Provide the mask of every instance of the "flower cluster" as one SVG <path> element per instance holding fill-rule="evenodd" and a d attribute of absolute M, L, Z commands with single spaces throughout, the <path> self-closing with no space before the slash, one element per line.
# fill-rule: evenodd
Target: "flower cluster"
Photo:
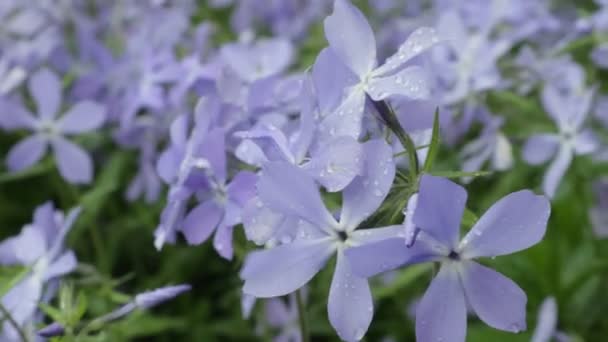
<path fill-rule="evenodd" d="M 231 277 L 238 278 L 244 316 L 258 321 L 257 335 L 277 330 L 276 341 L 306 341 L 312 338 L 305 305 L 322 303 L 332 332 L 344 341 L 359 341 L 372 329 L 380 300 L 375 290 L 399 282 L 392 278 L 421 269 L 433 275 L 430 283 L 413 276 L 426 290 L 410 312 L 415 325 L 409 334 L 421 342 L 465 342 L 469 313 L 493 329 L 520 334 L 533 321 L 538 326 L 531 339 L 538 342 L 567 337 L 569 331 L 558 330 L 556 292 L 571 293 L 576 285 L 541 290 L 528 283 L 515 284 L 507 267 L 492 259 L 532 248 L 543 240 L 551 220 L 578 187 L 591 234 L 601 239 L 608 236 L 608 196 L 606 178 L 600 177 L 608 160 L 608 119 L 601 77 L 592 70 L 608 68 L 608 2 L 599 0 L 588 16 L 577 15 L 576 8 L 552 6 L 549 1 L 370 1 L 363 11 L 349 0 L 215 1 L 4 1 L 0 14 L 0 128 L 7 133 L 1 184 L 47 174 L 57 186 L 60 207 L 80 206 L 64 215 L 49 202 L 35 209 L 33 222 L 0 244 L 0 265 L 23 268 L 21 275 L 4 291 L 0 283 L 0 340 L 89 336 L 138 309 L 147 309 L 192 289 L 189 285 L 171 286 L 121 299 L 122 307 L 86 322 L 84 312 L 69 310 L 70 294 L 59 295 L 64 316 L 51 306 L 64 278 L 76 271 L 97 275 L 64 243 L 82 208 L 86 225 L 105 224 L 97 212 L 117 190 L 128 211 L 120 216 L 135 216 L 146 210 L 154 219 L 149 245 L 164 256 L 175 249 L 210 244 L 224 262 L 232 262 Z M 535 298 L 546 299 L 536 320 L 525 317 L 530 308 L 525 290 L 536 289 Z M 118 176 L 111 161 L 124 159 L 131 171 Z M 257 300 L 265 301 L 265 315 L 252 315 Z M 93 244 L 99 249 L 99 236 L 93 235 Z M 53 321 L 45 325 L 43 312 Z M 590 52 L 581 57 L 581 45 Z"/>

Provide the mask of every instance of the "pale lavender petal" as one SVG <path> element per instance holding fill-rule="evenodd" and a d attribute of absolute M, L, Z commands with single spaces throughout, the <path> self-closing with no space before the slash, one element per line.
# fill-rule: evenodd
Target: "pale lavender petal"
<path fill-rule="evenodd" d="M 8 310 L 15 321 L 21 324 L 32 318 L 37 309 L 40 300 L 42 295 L 42 284 L 40 280 L 32 276 L 28 276 L 15 286 L 9 290 L 7 294 L 0 299 L 4 307 Z"/>
<path fill-rule="evenodd" d="M 26 169 L 37 163 L 44 155 L 46 151 L 48 143 L 46 138 L 41 135 L 35 135 L 24 139 L 11 148 L 8 154 L 6 162 L 8 169 L 14 172 Z"/>
<path fill-rule="evenodd" d="M 467 312 L 464 292 L 459 279 L 457 270 L 453 265 L 447 264 L 443 264 L 438 274 L 432 281 L 417 307 L 416 312 L 416 340 L 422 342 L 434 342 L 438 341 L 465 342 L 467 323 Z"/>
<path fill-rule="evenodd" d="M 464 211 L 467 198 L 467 192 L 463 187 L 447 179 L 439 177 L 425 175 L 421 177 L 417 206 L 414 216 L 414 224 L 450 249 L 455 247 L 459 240 L 460 223 Z"/>
<path fill-rule="evenodd" d="M 361 171 L 362 165 L 362 146 L 354 139 L 350 137 L 340 137 L 333 140 L 327 145 L 322 146 L 321 151 L 313 155 L 310 162 L 305 165 L 304 169 L 308 171 L 316 180 L 330 192 L 342 191 Z"/>
<path fill-rule="evenodd" d="M 361 133 L 361 128 L 365 106 L 365 93 L 359 89 L 352 89 L 336 110 L 324 118 L 319 127 L 319 132 L 323 141 L 328 141 L 336 137 L 343 136 L 348 136 L 358 140 Z"/>
<path fill-rule="evenodd" d="M 405 217 L 403 226 L 405 239 L 405 243 L 409 248 L 414 244 L 418 230 L 418 228 L 414 222 L 414 214 L 417 206 L 418 198 L 418 193 L 414 193 L 408 201 L 406 209 L 404 212 Z"/>
<path fill-rule="evenodd" d="M 331 48 L 340 59 L 346 65 L 356 74 L 362 79 L 376 66 L 376 44 L 373 32 L 365 17 L 356 7 L 351 4 L 349 0 L 335 0 L 333 13 L 325 19 L 324 23 L 325 35 Z"/>
<path fill-rule="evenodd" d="M 170 147 L 170 148 L 162 152 L 159 157 L 157 161 L 156 167 L 156 171 L 161 179 L 168 184 L 172 183 L 177 176 L 180 164 L 182 160 L 183 154 L 178 151 L 175 147 Z"/>
<path fill-rule="evenodd" d="M 574 150 L 577 155 L 583 155 L 591 153 L 597 150 L 600 146 L 600 141 L 595 133 L 591 129 L 587 129 L 577 134 L 574 140 Z"/>
<path fill-rule="evenodd" d="M 427 248 L 425 244 L 418 243 L 409 248 L 405 246 L 403 238 L 390 238 L 360 246 L 350 248 L 345 251 L 345 255 L 351 263 L 353 272 L 358 275 L 364 277 L 369 277 L 401 267 L 409 265 L 438 259 L 437 255 Z"/>
<path fill-rule="evenodd" d="M 70 182 L 75 184 L 84 183 L 90 183 L 93 177 L 93 162 L 91 158 L 85 150 L 71 142 L 61 137 L 56 137 L 51 142 L 59 171 L 63 178 Z"/>
<path fill-rule="evenodd" d="M 526 329 L 526 305 L 527 299 L 526 295 L 521 288 L 510 279 L 491 269 L 472 261 L 468 262 L 464 261 L 462 265 L 461 272 L 461 278 L 462 284 L 465 290 L 467 300 L 479 318 L 491 327 L 501 330 L 517 333 Z"/>
<path fill-rule="evenodd" d="M 550 165 L 544 177 L 543 182 L 543 190 L 548 197 L 552 198 L 555 194 L 560 183 L 567 170 L 569 167 L 573 157 L 573 151 L 568 147 L 561 147 L 556 157 Z"/>
<path fill-rule="evenodd" d="M 295 216 L 308 221 L 323 229 L 329 229 L 337 224 L 335 220 L 327 210 L 322 200 L 316 184 L 310 176 L 303 170 L 291 164 L 282 162 L 272 162 L 266 164 L 260 177 L 258 184 L 258 194 L 263 203 L 276 212 Z"/>
<path fill-rule="evenodd" d="M 340 251 L 337 256 L 337 261 L 330 289 L 328 300 L 328 314 L 330 323 L 336 330 L 340 338 L 346 341 L 357 341 L 361 339 L 367 331 L 373 316 L 373 303 L 368 281 L 353 274 L 351 269 L 349 260 Z"/>
<path fill-rule="evenodd" d="M 42 69 L 33 74 L 28 83 L 29 92 L 35 101 L 38 115 L 43 119 L 52 120 L 57 114 L 60 108 L 61 102 L 61 94 L 62 88 L 60 79 L 54 73 L 47 69 Z"/>
<path fill-rule="evenodd" d="M 491 257 L 509 254 L 531 247 L 540 241 L 545 233 L 551 208 L 548 200 L 545 196 L 537 195 L 527 189 L 509 194 L 494 204 L 479 220 L 461 241 L 460 248 L 463 258 Z"/>
<path fill-rule="evenodd" d="M 242 207 L 250 200 L 256 195 L 256 185 L 258 178 L 256 174 L 252 172 L 248 171 L 241 171 L 236 174 L 227 187 L 228 198 Z"/>
<path fill-rule="evenodd" d="M 184 219 L 182 231 L 187 241 L 191 245 L 196 245 L 200 244 L 208 239 L 216 228 L 222 218 L 223 210 L 214 202 L 210 200 L 202 203 L 192 210 Z"/>
<path fill-rule="evenodd" d="M 269 241 L 275 234 L 279 226 L 284 219 L 283 215 L 274 212 L 263 205 L 259 198 L 255 198 L 246 204 L 243 210 L 242 217 L 243 225 L 247 239 L 258 245 L 262 245 Z"/>
<path fill-rule="evenodd" d="M 71 272 L 76 269 L 77 265 L 77 260 L 75 254 L 71 251 L 67 251 L 57 258 L 50 266 L 47 270 L 44 276 L 45 281 L 65 275 Z"/>
<path fill-rule="evenodd" d="M 215 249 L 224 259 L 231 260 L 233 256 L 233 250 L 232 239 L 234 227 L 230 225 L 221 224 L 218 228 L 214 236 L 213 243 Z"/>
<path fill-rule="evenodd" d="M 87 132 L 100 128 L 103 124 L 105 119 L 105 108 L 100 104 L 90 101 L 84 101 L 76 104 L 66 113 L 59 119 L 57 124 L 60 131 L 65 134 L 75 134 Z"/>
<path fill-rule="evenodd" d="M 388 58 L 384 64 L 374 70 L 374 75 L 377 76 L 386 75 L 395 71 L 402 67 L 407 62 L 435 45 L 440 41 L 437 33 L 435 29 L 428 27 L 420 27 L 410 34 L 406 41 L 400 46 L 396 54 Z"/>
<path fill-rule="evenodd" d="M 186 292 L 191 290 L 191 285 L 177 285 L 175 286 L 170 286 L 159 288 L 154 290 L 141 293 L 135 296 L 134 301 L 138 308 L 147 309 L 174 298 Z"/>
<path fill-rule="evenodd" d="M 0 108 L 3 108 L 0 112 L 0 127 L 9 130 L 24 129 L 35 130 L 37 123 L 37 118 L 19 104 L 13 102 L 4 98 L 0 98 Z"/>
<path fill-rule="evenodd" d="M 322 115 L 328 114 L 337 107 L 342 99 L 343 93 L 347 86 L 357 83 L 356 76 L 348 68 L 341 63 L 333 51 L 329 48 L 325 48 L 319 54 L 312 68 L 312 77 L 316 93 L 319 109 Z"/>
<path fill-rule="evenodd" d="M 395 174 L 395 166 L 392 154 L 392 148 L 382 139 L 371 140 L 363 144 L 364 166 L 362 174 L 354 179 L 349 186 L 344 189 L 343 194 L 343 203 L 340 223 L 348 230 L 353 230 L 364 220 L 376 211 L 386 197 L 392 185 Z"/>
<path fill-rule="evenodd" d="M 225 135 L 223 129 L 214 129 L 207 133 L 200 145 L 200 150 L 195 153 L 196 157 L 201 157 L 208 161 L 213 172 L 213 175 L 219 183 L 224 183 L 227 176 L 226 154 L 225 145 Z"/>
<path fill-rule="evenodd" d="M 410 66 L 393 75 L 380 77 L 374 77 L 369 80 L 369 84 L 367 88 L 367 92 L 374 101 L 381 101 L 396 95 L 405 97 L 414 100 L 427 99 L 430 95 L 430 90 L 427 72 L 421 66 Z"/>
<path fill-rule="evenodd" d="M 247 256 L 240 277 L 245 280 L 243 292 L 262 298 L 276 297 L 288 294 L 305 285 L 315 274 L 321 270 L 335 249 L 330 242 L 321 240 L 313 241 L 297 241 L 270 249 L 261 251 L 254 251 Z"/>
<path fill-rule="evenodd" d="M 559 146 L 559 136 L 552 134 L 537 134 L 539 135 L 534 135 L 527 140 L 523 148 L 523 159 L 531 165 L 538 165 L 546 162 L 555 154 Z"/>
<path fill-rule="evenodd" d="M 354 231 L 349 234 L 349 239 L 350 239 L 357 244 L 364 244 L 383 240 L 393 238 L 403 238 L 403 227 L 400 225 L 393 225 L 391 226 L 382 227 L 367 229 L 358 229 Z"/>
<path fill-rule="evenodd" d="M 541 305 L 537 318 L 537 324 L 532 337 L 531 342 L 550 342 L 556 332 L 557 322 L 557 304 L 555 298 L 550 297 L 545 299 Z"/>
<path fill-rule="evenodd" d="M 286 303 L 280 298 L 271 298 L 265 301 L 265 315 L 268 322 L 272 327 L 280 328 L 289 323 L 289 312 Z"/>
<path fill-rule="evenodd" d="M 19 235 L 9 240 L 11 242 L 8 247 L 14 253 L 14 257 L 19 264 L 27 266 L 33 265 L 36 261 L 46 253 L 49 247 L 45 238 L 44 232 L 33 226 L 29 225 L 24 227 Z"/>

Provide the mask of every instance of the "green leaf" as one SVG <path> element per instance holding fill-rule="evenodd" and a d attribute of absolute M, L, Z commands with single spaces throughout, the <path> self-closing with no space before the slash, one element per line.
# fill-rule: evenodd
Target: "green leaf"
<path fill-rule="evenodd" d="M 433 171 L 435 172 L 430 172 L 431 175 L 440 177 L 449 178 L 454 179 L 452 178 L 471 177 L 478 177 L 491 175 L 493 173 L 490 171 L 478 171 L 474 172 L 454 171 Z"/>
<path fill-rule="evenodd" d="M 0 184 L 15 181 L 21 180 L 41 175 L 49 171 L 53 166 L 53 162 L 50 158 L 46 160 L 31 167 L 22 171 L 16 172 L 9 172 L 0 174 Z"/>
<path fill-rule="evenodd" d="M 30 269 L 22 267 L 2 267 L 0 270 L 0 299 L 7 293 L 25 277 L 29 273 Z"/>
<path fill-rule="evenodd" d="M 409 267 L 399 272 L 398 276 L 387 286 L 385 287 L 374 288 L 372 291 L 375 299 L 377 300 L 390 297 L 394 295 L 402 289 L 407 287 L 420 277 L 430 272 L 432 268 L 432 264 L 417 264 Z M 405 244 L 403 248 L 406 248 Z"/>
<path fill-rule="evenodd" d="M 439 109 L 437 108 L 434 114 L 434 120 L 433 124 L 432 135 L 430 145 L 425 162 L 423 166 L 423 172 L 429 173 L 437 156 L 439 150 L 440 144 L 440 138 L 439 115 Z"/>
<path fill-rule="evenodd" d="M 469 209 L 467 208 L 466 207 L 463 216 L 461 225 L 468 229 L 472 227 L 478 220 L 479 219 L 477 215 Z"/>
<path fill-rule="evenodd" d="M 38 305 L 41 310 L 54 321 L 59 323 L 63 325 L 64 325 L 68 322 L 65 322 L 63 313 L 58 309 L 47 304 L 43 303 L 39 303 Z"/>

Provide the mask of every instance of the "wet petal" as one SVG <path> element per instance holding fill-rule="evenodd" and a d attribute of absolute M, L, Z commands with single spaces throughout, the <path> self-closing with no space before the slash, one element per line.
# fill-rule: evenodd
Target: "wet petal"
<path fill-rule="evenodd" d="M 433 46 L 439 43 L 439 38 L 435 29 L 428 27 L 420 27 L 410 34 L 410 35 L 406 40 L 399 48 L 396 54 L 388 58 L 385 63 L 375 70 L 374 71 L 374 76 L 380 76 L 389 74 L 399 69 L 407 62 L 416 56 L 426 51 Z"/>
<path fill-rule="evenodd" d="M 311 177 L 303 170 L 290 164 L 282 162 L 272 162 L 266 164 L 258 183 L 258 194 L 263 203 L 276 212 L 295 216 L 308 221 L 323 229 L 329 229 L 336 224 L 335 220 L 327 210 L 322 200 L 317 186 Z"/>
<path fill-rule="evenodd" d="M 221 224 L 217 230 L 214 236 L 213 244 L 215 249 L 224 259 L 231 260 L 233 256 L 233 250 L 232 239 L 234 227 L 230 225 Z"/>
<path fill-rule="evenodd" d="M 352 89 L 335 111 L 324 118 L 319 127 L 320 138 L 325 142 L 332 140 L 336 137 L 347 136 L 358 139 L 361 133 L 361 128 L 365 106 L 365 93 L 359 89 Z M 321 146 L 325 145 L 322 142 Z"/>
<path fill-rule="evenodd" d="M 370 277 L 391 270 L 411 264 L 435 260 L 438 257 L 424 245 L 426 244 L 418 243 L 409 248 L 404 243 L 403 238 L 390 238 L 360 246 L 349 248 L 344 253 L 351 263 L 353 272 L 358 275 L 364 277 Z"/>
<path fill-rule="evenodd" d="M 282 296 L 290 293 L 305 285 L 316 273 L 322 269 L 334 250 L 330 242 L 321 240 L 312 241 L 297 241 L 266 250 L 251 252 L 246 259 L 240 277 L 245 280 L 243 291 L 248 294 L 263 298 Z"/>
<path fill-rule="evenodd" d="M 330 192 L 342 191 L 361 171 L 362 147 L 356 140 L 350 137 L 340 137 L 331 141 L 328 145 L 324 146 L 319 153 L 314 154 L 310 162 L 305 165 L 304 169 L 308 171 L 314 178 Z"/>
<path fill-rule="evenodd" d="M 430 90 L 427 73 L 422 67 L 416 66 L 412 66 L 406 68 L 395 74 L 388 76 L 370 78 L 367 92 L 374 101 L 381 101 L 389 97 L 396 95 L 406 97 L 413 100 L 427 99 L 430 95 Z"/>
<path fill-rule="evenodd" d="M 548 199 L 544 196 L 537 195 L 527 189 L 509 194 L 494 204 L 479 220 L 462 240 L 460 246 L 464 258 L 474 258 L 482 256 L 490 257 L 509 254 L 528 248 L 539 242 L 544 236 L 551 208 Z"/>
<path fill-rule="evenodd" d="M 343 203 L 340 223 L 348 230 L 353 230 L 364 220 L 376 211 L 386 197 L 392 185 L 395 174 L 395 165 L 393 160 L 391 147 L 382 139 L 371 140 L 363 144 L 364 168 L 362 174 L 354 179 L 349 186 L 344 189 L 343 194 Z"/>
<path fill-rule="evenodd" d="M 464 292 L 459 280 L 457 271 L 453 265 L 444 264 L 437 275 L 432 281 L 416 309 L 416 340 L 422 342 L 448 341 L 453 342 L 464 342 L 466 337 L 467 319 L 466 305 Z"/>
<path fill-rule="evenodd" d="M 364 15 L 353 5 L 347 0 L 336 0 L 334 3 L 334 9 L 332 14 L 325 19 L 324 23 L 325 35 L 331 48 L 340 59 L 346 65 L 356 74 L 361 78 L 365 77 L 376 65 L 376 44 L 374 35 L 371 28 Z"/>
<path fill-rule="evenodd" d="M 414 224 L 450 249 L 456 246 L 459 238 L 460 223 L 464 210 L 467 198 L 467 192 L 463 187 L 447 179 L 439 177 L 425 175 L 421 177 L 417 206 L 414 216 Z"/>
<path fill-rule="evenodd" d="M 497 329 L 516 333 L 526 329 L 526 305 L 527 299 L 526 295 L 521 288 L 510 279 L 495 271 L 479 264 L 475 262 L 463 262 L 461 270 L 461 278 L 468 302 L 480 319 L 490 326 Z"/>
<path fill-rule="evenodd" d="M 340 338 L 346 341 L 358 341 L 363 337 L 371 322 L 373 315 L 373 303 L 368 281 L 353 274 L 350 265 L 349 261 L 342 253 L 338 253 L 336 266 L 331 284 L 328 300 L 328 315 L 331 324 L 337 332 Z"/>

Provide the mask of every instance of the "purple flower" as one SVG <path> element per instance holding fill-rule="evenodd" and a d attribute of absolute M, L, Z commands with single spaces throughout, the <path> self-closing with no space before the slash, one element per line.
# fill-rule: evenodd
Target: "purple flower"
<path fill-rule="evenodd" d="M 526 295 L 514 282 L 500 274 L 474 261 L 477 257 L 492 257 L 509 254 L 525 249 L 539 242 L 544 235 L 550 211 L 550 205 L 547 199 L 526 190 L 512 193 L 494 204 L 459 242 L 460 221 L 464 210 L 467 196 L 465 189 L 447 179 L 426 175 L 421 178 L 418 198 L 413 221 L 420 229 L 415 244 L 408 249 L 401 238 L 394 238 L 347 250 L 346 254 L 355 274 L 367 277 L 404 265 L 430 261 L 441 262 L 440 269 L 418 306 L 416 316 L 416 334 L 418 342 L 445 341 L 465 341 L 467 303 L 482 321 L 494 328 L 507 331 L 518 332 L 526 328 L 525 313 Z"/>
<path fill-rule="evenodd" d="M 584 127 L 585 121 L 591 109 L 593 91 L 587 90 L 580 94 L 569 93 L 565 94 L 554 87 L 546 85 L 542 93 L 542 102 L 549 115 L 558 128 L 558 133 L 548 133 L 532 135 L 527 141 L 523 149 L 523 159 L 531 165 L 538 165 L 546 162 L 554 156 L 555 158 L 550 165 L 543 180 L 543 190 L 548 197 L 553 197 L 574 156 L 589 154 L 595 151 L 599 146 L 597 138 L 591 130 Z"/>
<path fill-rule="evenodd" d="M 287 302 L 279 298 L 271 298 L 266 300 L 264 308 L 265 310 L 265 316 L 269 326 L 276 329 L 280 329 L 280 333 L 272 339 L 275 342 L 298 342 L 302 341 L 298 318 L 298 313 L 296 299 L 296 294 L 292 293 L 287 298 Z"/>
<path fill-rule="evenodd" d="M 368 97 L 376 101 L 381 101 L 391 96 L 403 96 L 414 99 L 423 98 L 429 95 L 425 69 L 418 66 L 407 66 L 405 64 L 440 41 L 432 28 L 421 28 L 413 32 L 399 48 L 396 54 L 388 58 L 382 66 L 377 66 L 375 37 L 369 24 L 362 13 L 347 0 L 336 0 L 334 4 L 334 12 L 324 20 L 325 34 L 331 49 L 339 61 L 350 70 L 349 85 L 335 111 L 322 120 L 320 127 L 321 135 L 359 137 L 366 99 Z"/>
<path fill-rule="evenodd" d="M 45 285 L 49 282 L 73 271 L 77 264 L 76 258 L 72 250 L 64 251 L 64 241 L 66 236 L 79 214 L 79 209 L 72 210 L 65 218 L 61 212 L 54 210 L 52 203 L 46 203 L 35 210 L 33 222 L 23 227 L 19 235 L 5 240 L 0 243 L 0 265 L 20 265 L 32 268 L 25 278 L 12 288 L 1 298 L 2 304 L 9 312 L 15 321 L 21 325 L 31 324 L 40 302 L 45 294 Z M 4 340 L 3 336 L 9 340 L 17 340 L 17 333 L 11 325 L 5 322 L 3 328 L 4 335 L 0 334 L 0 340 Z"/>
<path fill-rule="evenodd" d="M 63 178 L 72 183 L 90 183 L 93 176 L 93 163 L 86 151 L 64 137 L 68 136 L 93 131 L 101 127 L 105 119 L 104 108 L 98 104 L 90 101 L 79 102 L 72 107 L 61 117 L 56 118 L 61 106 L 61 82 L 55 74 L 45 68 L 33 74 L 28 83 L 29 91 L 37 107 L 37 116 L 22 108 L 11 117 L 8 125 L 15 128 L 25 128 L 34 134 L 21 141 L 10 150 L 6 162 L 9 169 L 14 172 L 26 169 L 38 162 L 44 156 L 49 145 L 52 147 L 59 171 Z"/>
<path fill-rule="evenodd" d="M 157 168 L 161 178 L 171 185 L 168 203 L 161 216 L 161 223 L 155 233 L 155 245 L 159 250 L 166 241 L 173 242 L 177 231 L 181 231 L 189 244 L 197 245 L 204 242 L 215 232 L 213 243 L 215 248 L 222 257 L 230 260 L 233 254 L 232 243 L 233 227 L 241 222 L 241 210 L 254 195 L 254 188 L 257 177 L 254 173 L 246 171 L 239 172 L 228 182 L 224 129 L 210 127 L 210 118 L 213 114 L 205 113 L 208 102 L 201 100 L 197 106 L 194 128 L 188 137 L 188 116 L 178 117 L 174 122 L 171 129 L 172 144 L 160 157 Z M 197 196 L 199 204 L 187 213 L 187 202 L 193 196 Z"/>
<path fill-rule="evenodd" d="M 461 151 L 461 157 L 463 160 L 462 170 L 468 172 L 480 171 L 485 163 L 490 160 L 490 168 L 494 170 L 503 171 L 512 167 L 513 159 L 511 143 L 500 130 L 504 122 L 503 117 L 496 117 L 486 114 L 484 118 L 485 127 L 479 137 L 466 144 Z"/>
<path fill-rule="evenodd" d="M 328 311 L 330 322 L 342 339 L 350 341 L 362 339 L 371 321 L 373 310 L 371 294 L 367 281 L 352 274 L 350 262 L 344 256 L 344 251 L 351 247 L 402 234 L 402 226 L 356 230 L 360 224 L 378 208 L 388 193 L 391 186 L 395 172 L 391 149 L 383 140 L 371 140 L 364 144 L 365 168 L 361 176 L 356 177 L 350 185 L 344 189 L 340 219 L 336 220 L 325 207 L 314 180 L 303 170 L 284 162 L 271 162 L 266 164 L 258 183 L 258 195 L 265 206 L 276 212 L 295 218 L 290 229 L 298 228 L 293 241 L 285 241 L 281 246 L 249 253 L 240 275 L 245 282 L 243 289 L 245 293 L 261 298 L 277 297 L 291 293 L 303 286 L 322 269 L 332 255 L 337 254 L 337 260 L 328 300 Z"/>

